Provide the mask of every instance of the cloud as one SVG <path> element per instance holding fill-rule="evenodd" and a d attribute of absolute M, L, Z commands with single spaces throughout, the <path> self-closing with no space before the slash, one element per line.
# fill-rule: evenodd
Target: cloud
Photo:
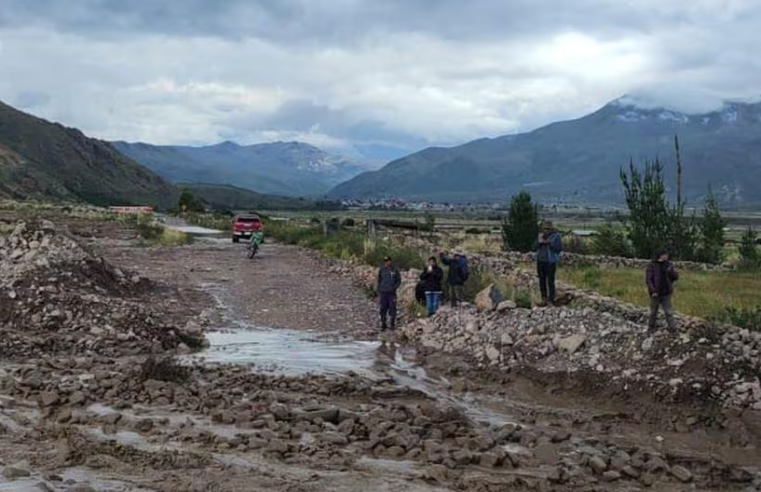
<path fill-rule="evenodd" d="M 383 147 L 411 151 L 430 145 L 451 145 L 473 139 L 523 131 L 560 119 L 578 117 L 623 94 L 633 94 L 642 104 L 661 105 L 690 112 L 716 107 L 725 99 L 758 96 L 761 62 L 755 55 L 761 7 L 755 0 L 697 0 L 690 3 L 656 1 L 566 0 L 470 0 L 286 0 L 282 1 L 206 0 L 2 0 L 0 23 L 0 99 L 44 117 L 78 127 L 100 138 L 198 144 L 230 139 L 244 143 L 282 139 L 299 139 L 338 149 Z"/>

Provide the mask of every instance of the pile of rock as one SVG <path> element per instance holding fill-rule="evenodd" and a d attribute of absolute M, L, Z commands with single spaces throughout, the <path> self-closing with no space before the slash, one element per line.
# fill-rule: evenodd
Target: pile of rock
<path fill-rule="evenodd" d="M 629 321 L 615 314 L 587 308 L 512 309 L 513 305 L 501 304 L 502 310 L 479 311 L 473 307 L 456 310 L 443 309 L 435 318 L 413 322 L 404 328 L 405 335 L 413 341 L 436 350 L 464 354 L 473 357 L 483 366 L 503 369 L 526 368 L 548 374 L 589 375 L 608 386 L 611 391 L 626 388 L 631 392 L 638 388 L 666 399 L 712 401 L 728 406 L 761 410 L 761 389 L 758 378 L 761 367 L 761 334 L 733 327 L 720 327 L 709 330 L 690 329 L 675 337 L 666 334 L 648 335 L 643 325 Z"/>
<path fill-rule="evenodd" d="M 102 258 L 91 254 L 65 233 L 57 232 L 53 223 L 45 221 L 32 225 L 20 223 L 9 237 L 0 239 L 0 300 L 0 355 L 7 357 L 37 357 L 45 354 L 64 353 L 74 354 L 97 353 L 110 355 L 133 354 L 177 348 L 184 341 L 191 343 L 200 342 L 181 330 L 163 323 L 160 302 L 146 303 L 152 286 L 148 280 L 114 267 Z"/>

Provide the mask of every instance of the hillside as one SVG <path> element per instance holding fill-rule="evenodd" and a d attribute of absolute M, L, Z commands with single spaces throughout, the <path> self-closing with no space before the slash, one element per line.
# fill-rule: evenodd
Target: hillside
<path fill-rule="evenodd" d="M 619 202 L 622 198 L 618 173 L 620 167 L 627 166 L 632 157 L 637 165 L 658 155 L 665 162 L 667 178 L 672 187 L 675 174 L 673 140 L 675 134 L 679 135 L 683 151 L 685 196 L 694 201 L 704 195 L 710 183 L 723 202 L 731 204 L 761 203 L 761 104 L 727 103 L 722 110 L 705 114 L 691 115 L 663 109 L 648 109 L 640 107 L 623 97 L 580 119 L 552 124 L 528 133 L 474 141 L 454 148 L 430 148 L 390 163 L 378 171 L 365 173 L 333 189 L 329 195 L 333 198 L 396 197 L 442 201 L 503 201 L 511 194 L 525 188 L 543 199 L 599 203 Z"/>
<path fill-rule="evenodd" d="M 85 136 L 82 132 L 26 114 L 0 102 L 0 196 L 19 199 L 36 198 L 80 200 L 99 205 L 122 204 L 146 204 L 167 207 L 175 203 L 178 193 L 174 187 L 154 173 L 122 155 L 108 143 Z"/>
<path fill-rule="evenodd" d="M 342 157 L 330 154 L 310 145 L 297 142 L 280 142 L 243 146 L 230 142 L 204 147 L 174 146 L 158 146 L 141 143 L 113 142 L 114 146 L 121 152 L 173 182 L 198 182 L 218 184 L 232 184 L 262 193 L 292 196 L 322 196 L 336 185 L 366 171 L 366 167 Z"/>
<path fill-rule="evenodd" d="M 308 199 L 261 194 L 250 190 L 228 185 L 223 185 L 199 183 L 190 183 L 180 185 L 188 189 L 197 197 L 216 209 L 236 211 L 241 210 L 303 210 L 336 209 L 340 207 L 340 203 L 334 202 L 317 201 Z"/>

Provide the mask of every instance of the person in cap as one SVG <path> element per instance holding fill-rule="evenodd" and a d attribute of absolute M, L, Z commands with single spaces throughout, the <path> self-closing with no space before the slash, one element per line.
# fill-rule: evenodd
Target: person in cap
<path fill-rule="evenodd" d="M 383 260 L 383 264 L 378 271 L 377 288 L 379 295 L 381 326 L 381 331 L 386 331 L 389 327 L 388 321 L 390 321 L 390 330 L 396 330 L 397 306 L 397 291 L 401 285 L 401 276 L 400 272 L 393 264 L 391 257 L 387 256 Z"/>
<path fill-rule="evenodd" d="M 556 276 L 557 268 L 562 250 L 562 238 L 560 234 L 554 227 L 551 221 L 547 220 L 543 222 L 536 246 L 537 273 L 539 280 L 541 297 L 543 305 L 552 304 L 555 302 L 556 292 Z"/>
<path fill-rule="evenodd" d="M 671 300 L 673 292 L 673 285 L 679 278 L 679 274 L 677 270 L 670 260 L 669 252 L 664 249 L 656 251 L 652 261 L 646 266 L 646 283 L 650 297 L 650 315 L 648 328 L 651 333 L 656 331 L 657 327 L 657 317 L 659 308 L 663 309 L 666 319 L 668 330 L 672 333 L 676 333 L 677 330 L 673 315 L 674 312 Z"/>
<path fill-rule="evenodd" d="M 448 271 L 447 282 L 450 288 L 450 300 L 452 307 L 455 307 L 464 300 L 464 285 L 468 278 L 468 273 L 467 260 L 463 251 L 459 249 L 455 249 L 451 257 L 442 251 L 439 255 L 443 264 L 448 267 Z"/>
<path fill-rule="evenodd" d="M 438 265 L 436 256 L 431 256 L 426 267 L 419 277 L 422 285 L 422 290 L 424 291 L 427 311 L 429 317 L 434 315 L 438 309 L 441 302 L 442 290 L 442 285 L 444 274 L 442 269 Z"/>

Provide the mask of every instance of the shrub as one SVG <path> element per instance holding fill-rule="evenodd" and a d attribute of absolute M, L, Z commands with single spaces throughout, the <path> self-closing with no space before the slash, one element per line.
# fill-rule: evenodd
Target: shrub
<path fill-rule="evenodd" d="M 598 229 L 596 235 L 592 238 L 590 250 L 594 254 L 608 256 L 624 257 L 628 258 L 633 256 L 632 249 L 624 231 L 618 230 L 611 224 L 606 224 Z"/>
<path fill-rule="evenodd" d="M 601 269 L 596 266 L 591 266 L 583 269 L 582 277 L 584 285 L 588 286 L 593 289 L 599 289 L 601 285 L 602 273 Z"/>
<path fill-rule="evenodd" d="M 146 241 L 151 241 L 149 242 L 157 241 L 161 236 L 165 228 L 159 224 L 154 223 L 149 221 L 150 220 L 139 219 L 137 225 L 137 232 L 140 238 Z"/>
<path fill-rule="evenodd" d="M 342 226 L 345 228 L 351 228 L 355 227 L 356 224 L 354 219 L 352 218 L 347 218 L 343 220 Z"/>
<path fill-rule="evenodd" d="M 716 318 L 719 321 L 724 321 L 739 327 L 748 329 L 752 331 L 761 332 L 761 305 L 744 308 L 727 307 L 721 315 Z"/>
<path fill-rule="evenodd" d="M 750 226 L 742 236 L 739 249 L 740 259 L 740 266 L 744 269 L 755 269 L 761 267 L 761 256 L 759 253 L 756 243 L 756 233 Z"/>
<path fill-rule="evenodd" d="M 531 309 L 532 307 L 532 297 L 530 291 L 526 289 L 520 289 L 515 292 L 514 296 L 514 300 L 518 308 Z"/>
<path fill-rule="evenodd" d="M 571 234 L 564 239 L 563 244 L 563 251 L 569 253 L 575 254 L 584 255 L 588 254 L 589 248 L 585 240 L 578 236 Z"/>
<path fill-rule="evenodd" d="M 538 205 L 532 201 L 530 193 L 524 191 L 512 197 L 508 214 L 504 220 L 502 226 L 503 242 L 505 249 L 523 252 L 528 252 L 533 250 L 539 233 Z"/>

